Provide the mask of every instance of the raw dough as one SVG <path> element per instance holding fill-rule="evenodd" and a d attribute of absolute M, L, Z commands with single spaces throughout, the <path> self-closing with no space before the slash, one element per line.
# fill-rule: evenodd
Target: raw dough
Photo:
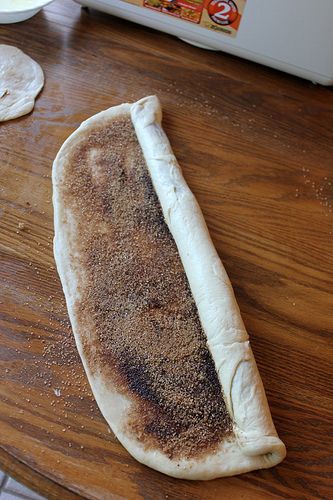
<path fill-rule="evenodd" d="M 2 44 L 0 44 L 0 121 L 5 121 L 19 117 L 28 113 L 33 109 L 36 96 L 39 94 L 44 84 L 44 76 L 41 67 L 32 59 L 16 47 Z"/>
<path fill-rule="evenodd" d="M 55 229 L 54 254 L 65 295 L 69 314 L 77 346 L 96 400 L 105 418 L 121 443 L 138 461 L 171 476 L 188 479 L 206 479 L 237 474 L 256 469 L 267 468 L 277 464 L 285 457 L 285 447 L 276 434 L 263 387 L 229 279 L 213 245 L 200 209 L 185 181 L 167 138 L 161 126 L 161 109 L 158 99 L 153 95 L 132 104 L 125 104 L 111 108 L 88 119 L 66 141 L 56 157 L 53 168 L 53 196 Z M 82 282 L 84 269 L 80 261 L 80 238 L 80 226 L 89 225 L 90 212 L 84 207 L 92 201 L 85 198 L 72 179 L 66 180 L 67 170 L 75 166 L 78 177 L 87 157 L 91 165 L 92 192 L 98 191 L 98 184 L 105 174 L 96 145 L 101 144 L 101 139 L 93 139 L 97 131 L 110 130 L 113 124 L 130 117 L 132 121 L 156 193 L 163 212 L 165 221 L 176 244 L 214 364 L 226 407 L 232 423 L 233 431 L 218 442 L 218 446 L 196 456 L 188 455 L 173 457 L 158 446 L 148 446 L 144 439 L 127 424 L 135 401 L 133 397 L 120 390 L 98 360 L 98 345 L 89 341 L 95 333 L 82 320 L 84 310 Z M 115 194 L 110 191 L 110 204 L 104 196 L 102 214 L 107 210 L 101 221 L 100 232 L 107 234 L 108 213 L 112 214 L 112 198 Z M 117 160 L 106 147 L 103 158 L 109 158 L 109 169 L 117 168 Z M 72 200 L 76 195 L 83 212 L 75 211 Z M 125 161 L 130 161 L 130 153 L 124 151 Z M 110 242 L 110 259 L 115 249 Z M 94 262 L 99 261 L 99 256 L 94 252 Z M 150 395 L 146 392 L 141 394 L 143 398 Z"/>

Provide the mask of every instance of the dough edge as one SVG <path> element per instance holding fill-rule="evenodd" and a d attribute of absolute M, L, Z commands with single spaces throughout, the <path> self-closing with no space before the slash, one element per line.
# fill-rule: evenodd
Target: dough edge
<path fill-rule="evenodd" d="M 59 275 L 62 283 L 76 344 L 97 403 L 104 417 L 123 446 L 140 462 L 152 468 L 171 476 L 185 479 L 204 480 L 233 475 L 273 466 L 282 461 L 286 453 L 285 446 L 278 437 L 273 423 L 262 383 L 230 282 L 209 235 L 201 210 L 185 181 L 167 138 L 161 126 L 162 112 L 157 96 L 150 96 L 133 103 L 112 107 L 89 118 L 65 141 L 54 162 L 52 174 L 55 235 L 54 242 L 54 254 Z M 122 116 L 131 117 L 140 144 L 167 223 L 178 249 L 198 309 L 201 322 L 207 337 L 207 344 L 213 357 L 228 409 L 233 419 L 236 440 L 224 440 L 217 451 L 201 458 L 186 460 L 171 460 L 159 450 L 147 450 L 135 437 L 130 437 L 122 429 L 130 404 L 129 400 L 112 389 L 100 373 L 92 373 L 84 357 L 77 321 L 74 313 L 73 304 L 77 294 L 75 270 L 65 251 L 69 244 L 72 225 L 71 213 L 62 206 L 60 193 L 58 189 L 66 157 L 74 147 L 82 141 L 89 130 Z"/>

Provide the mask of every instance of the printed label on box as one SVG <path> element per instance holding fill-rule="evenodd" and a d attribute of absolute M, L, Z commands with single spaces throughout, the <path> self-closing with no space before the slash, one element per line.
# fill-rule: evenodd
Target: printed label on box
<path fill-rule="evenodd" d="M 186 21 L 194 23 L 206 28 L 234 37 L 236 36 L 244 10 L 246 0 L 122 0 L 135 5 L 154 10 L 164 14 L 170 15 Z"/>

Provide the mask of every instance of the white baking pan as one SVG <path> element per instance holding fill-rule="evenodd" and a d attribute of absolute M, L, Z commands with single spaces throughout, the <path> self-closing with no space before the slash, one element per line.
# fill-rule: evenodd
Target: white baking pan
<path fill-rule="evenodd" d="M 82 5 L 95 8 L 106 12 L 179 37 L 201 47 L 224 51 L 325 85 L 333 85 L 333 0 L 126 0 L 75 0 Z"/>

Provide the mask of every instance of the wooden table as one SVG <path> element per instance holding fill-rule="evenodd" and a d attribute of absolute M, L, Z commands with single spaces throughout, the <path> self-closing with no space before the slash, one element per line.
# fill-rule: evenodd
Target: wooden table
<path fill-rule="evenodd" d="M 64 0 L 56 1 L 28 22 L 0 27 L 0 42 L 18 46 L 38 61 L 45 71 L 46 83 L 32 114 L 0 125 L 1 199 L 1 348 L 0 467 L 50 498 L 67 499 L 80 495 L 86 498 L 205 499 L 328 498 L 331 484 L 329 438 L 332 396 L 330 362 L 332 352 L 333 302 L 332 204 L 333 196 L 333 95 L 331 90 L 224 54 L 202 51 L 169 36 L 95 12 L 81 11 L 77 4 Z M 158 94 L 164 107 L 164 125 L 186 177 L 203 210 L 214 241 L 230 275 L 250 337 L 277 428 L 288 449 L 287 459 L 274 469 L 208 482 L 194 482 L 171 479 L 143 466 L 130 457 L 109 431 L 92 397 L 72 339 L 60 284 L 55 270 L 52 251 L 53 230 L 50 177 L 52 162 L 63 141 L 84 119 L 107 107 L 154 93 Z"/>

